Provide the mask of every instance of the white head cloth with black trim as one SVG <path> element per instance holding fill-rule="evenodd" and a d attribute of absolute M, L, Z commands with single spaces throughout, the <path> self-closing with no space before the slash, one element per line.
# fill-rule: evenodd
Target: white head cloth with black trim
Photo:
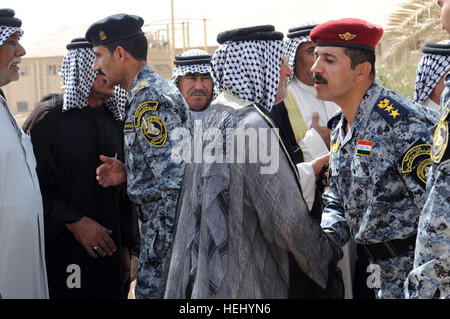
<path fill-rule="evenodd" d="M 416 72 L 416 79 L 414 95 L 414 101 L 420 103 L 424 102 L 427 98 L 432 93 L 440 79 L 447 73 L 450 68 L 450 40 L 444 40 L 436 43 L 426 43 L 422 50 L 425 53 L 418 65 Z"/>
<path fill-rule="evenodd" d="M 303 43 L 311 41 L 309 34 L 314 27 L 318 25 L 318 23 L 309 23 L 297 27 L 291 28 L 288 31 L 287 38 L 289 39 L 287 43 L 287 49 L 286 47 L 285 55 L 289 56 L 288 64 L 291 70 L 295 71 L 294 69 L 296 53 L 299 46 Z"/>
<path fill-rule="evenodd" d="M 20 19 L 14 17 L 15 13 L 13 9 L 0 9 L 0 46 L 12 35 L 15 33 L 18 33 L 20 38 L 24 34 L 23 30 L 20 28 L 22 23 Z"/>
<path fill-rule="evenodd" d="M 172 76 L 172 82 L 176 84 L 179 78 L 189 73 L 211 74 L 212 69 L 211 66 L 211 60 L 212 56 L 204 50 L 198 49 L 190 49 L 181 54 L 176 56 L 174 63 L 176 66 L 173 71 Z"/>
<path fill-rule="evenodd" d="M 281 63 L 286 44 L 283 40 L 283 34 L 275 31 L 273 26 L 260 26 L 248 28 L 231 30 L 218 35 L 217 41 L 221 44 L 215 52 L 212 59 L 212 75 L 214 83 L 215 95 L 227 90 L 245 102 L 252 102 L 263 107 L 270 112 L 274 104 L 279 83 Z"/>
<path fill-rule="evenodd" d="M 63 60 L 61 72 L 65 89 L 64 93 L 63 112 L 74 108 L 81 109 L 88 106 L 88 98 L 90 94 L 92 86 L 96 79 L 98 72 L 92 71 L 92 66 L 95 56 L 92 45 L 83 38 L 77 38 L 67 45 L 68 51 Z M 116 86 L 113 96 L 105 101 L 106 108 L 111 112 L 116 120 L 124 120 L 125 116 L 125 105 L 128 95 L 126 91 L 118 86 Z"/>

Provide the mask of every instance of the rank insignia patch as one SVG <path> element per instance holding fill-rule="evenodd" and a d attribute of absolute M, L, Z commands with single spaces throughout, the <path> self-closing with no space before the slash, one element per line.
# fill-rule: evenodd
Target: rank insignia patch
<path fill-rule="evenodd" d="M 447 148 L 448 144 L 449 135 L 448 130 L 448 123 L 447 118 L 450 112 L 448 107 L 444 112 L 435 130 L 432 149 L 431 154 L 431 158 L 434 163 L 439 164 L 443 158 Z"/>
<path fill-rule="evenodd" d="M 356 154 L 359 155 L 371 157 L 372 153 L 373 142 L 372 141 L 358 140 L 357 146 L 356 149 Z"/>
<path fill-rule="evenodd" d="M 431 160 L 430 156 L 431 152 L 431 145 L 422 142 L 424 141 L 420 140 L 411 146 L 401 158 L 401 170 L 403 174 L 411 173 L 414 179 L 421 184 L 424 188 L 426 185 L 429 170 L 431 166 Z"/>
<path fill-rule="evenodd" d="M 395 124 L 398 120 L 402 118 L 409 113 L 408 109 L 399 103 L 392 99 L 387 97 L 383 97 L 379 99 L 374 108 L 375 111 L 379 114 L 391 125 Z"/>

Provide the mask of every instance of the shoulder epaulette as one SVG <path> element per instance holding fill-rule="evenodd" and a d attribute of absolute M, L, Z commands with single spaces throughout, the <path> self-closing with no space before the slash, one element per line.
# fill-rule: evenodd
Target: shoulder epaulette
<path fill-rule="evenodd" d="M 134 93 L 146 87 L 150 86 L 150 83 L 148 81 L 144 80 L 144 81 L 139 82 L 136 86 L 132 88 L 132 92 Z"/>
<path fill-rule="evenodd" d="M 402 118 L 408 114 L 409 114 L 409 109 L 396 101 L 390 97 L 384 97 L 384 96 L 377 100 L 374 109 L 383 119 L 385 119 L 388 124 L 392 126 Z"/>
<path fill-rule="evenodd" d="M 342 110 L 339 110 L 329 118 L 327 122 L 327 126 L 330 131 L 333 127 L 334 123 L 337 123 L 340 119 L 342 114 Z"/>

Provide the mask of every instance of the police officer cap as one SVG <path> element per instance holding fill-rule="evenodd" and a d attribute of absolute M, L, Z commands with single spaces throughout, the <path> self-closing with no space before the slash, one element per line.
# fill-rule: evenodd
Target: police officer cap
<path fill-rule="evenodd" d="M 210 64 L 211 62 L 212 57 L 210 54 L 194 55 L 184 55 L 184 56 L 180 54 L 175 57 L 174 64 L 178 66 L 186 65 L 205 64 Z"/>
<path fill-rule="evenodd" d="M 104 45 L 113 42 L 133 37 L 139 34 L 143 34 L 141 28 L 144 22 L 144 21 L 141 17 L 134 15 L 130 15 L 121 13 L 109 16 L 91 25 L 87 31 L 85 37 L 94 46 Z"/>
<path fill-rule="evenodd" d="M 444 40 L 436 43 L 432 42 L 430 42 L 426 43 L 424 47 L 422 48 L 422 52 L 427 54 L 446 55 L 444 56 L 450 55 L 450 40 Z"/>
<path fill-rule="evenodd" d="M 14 16 L 15 15 L 15 11 L 13 9 L 9 9 L 5 8 L 7 9 L 0 9 L 0 25 L 4 26 L 15 27 L 21 27 L 22 23 L 22 21 Z"/>
<path fill-rule="evenodd" d="M 333 20 L 320 24 L 313 29 L 310 34 L 311 41 L 317 46 L 333 46 L 364 49 L 374 52 L 375 48 L 383 33 L 383 28 L 377 25 L 371 23 L 364 20 L 352 18 L 343 18 L 345 19 Z"/>
<path fill-rule="evenodd" d="M 92 48 L 92 44 L 89 42 L 84 38 L 75 38 L 68 44 L 67 44 L 66 48 L 69 50 L 73 49 L 86 48 Z"/>
<path fill-rule="evenodd" d="M 282 40 L 284 35 L 280 32 L 275 31 L 274 26 L 270 25 L 264 25 L 258 26 L 245 28 L 241 28 L 229 30 L 221 33 L 217 36 L 217 42 L 222 45 L 224 42 L 231 41 L 235 42 L 240 41 L 263 40 Z"/>
<path fill-rule="evenodd" d="M 308 36 L 313 28 L 317 26 L 318 24 L 319 23 L 314 23 L 312 24 L 308 24 L 292 28 L 291 27 L 288 31 L 287 37 L 291 39 L 291 38 L 295 38 L 303 36 Z"/>

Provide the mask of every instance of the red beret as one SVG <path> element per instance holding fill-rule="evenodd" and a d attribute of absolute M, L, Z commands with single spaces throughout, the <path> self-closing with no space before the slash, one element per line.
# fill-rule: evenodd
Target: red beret
<path fill-rule="evenodd" d="M 360 19 L 350 18 L 344 18 L 346 19 L 334 20 L 326 22 L 317 26 L 311 31 L 310 36 L 311 40 L 317 46 L 335 46 L 357 48 L 374 51 L 376 45 L 380 39 L 383 33 L 382 27 Z"/>

